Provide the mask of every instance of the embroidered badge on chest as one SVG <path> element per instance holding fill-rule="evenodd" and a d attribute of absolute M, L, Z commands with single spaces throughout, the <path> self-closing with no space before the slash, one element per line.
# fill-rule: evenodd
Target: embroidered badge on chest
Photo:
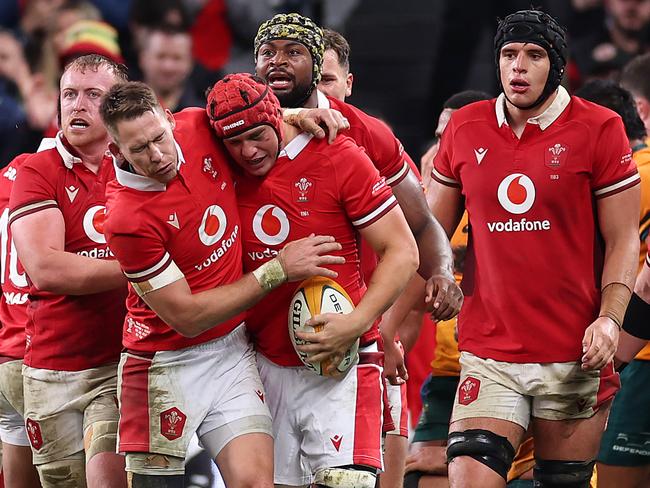
<path fill-rule="evenodd" d="M 215 179 L 217 179 L 218 175 L 218 171 L 214 168 L 212 164 L 212 160 L 213 160 L 211 155 L 207 155 L 203 157 L 203 172 L 208 174 L 210 175 Z"/>
<path fill-rule="evenodd" d="M 305 177 L 301 177 L 298 181 L 294 182 L 292 186 L 292 195 L 295 202 L 300 203 L 304 203 L 312 201 L 313 197 L 314 187 L 314 183 Z"/>
<path fill-rule="evenodd" d="M 552 169 L 557 169 L 565 165 L 569 150 L 568 146 L 560 143 L 556 143 L 546 149 L 544 156 L 546 166 Z"/>

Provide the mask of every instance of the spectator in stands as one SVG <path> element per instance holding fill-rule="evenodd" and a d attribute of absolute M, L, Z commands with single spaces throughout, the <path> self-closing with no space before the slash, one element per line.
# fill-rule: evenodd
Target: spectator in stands
<path fill-rule="evenodd" d="M 192 50 L 192 42 L 189 32 L 165 27 L 157 27 L 147 31 L 143 38 L 139 59 L 139 65 L 143 75 L 143 81 L 149 85 L 155 92 L 162 106 L 174 112 L 193 106 L 200 107 L 205 106 L 205 101 L 197 97 L 189 79 L 193 67 Z"/>
<path fill-rule="evenodd" d="M 147 36 L 148 31 L 156 27 L 163 25 L 187 31 L 191 26 L 191 20 L 182 0 L 157 0 L 153 2 L 146 0 L 132 0 L 129 18 L 129 30 L 130 38 L 122 45 L 125 59 L 130 71 L 129 75 L 130 79 L 142 79 L 138 64 L 138 54 L 141 50 L 144 40 Z"/>
<path fill-rule="evenodd" d="M 649 46 L 650 18 L 650 0 L 607 0 L 602 3 L 605 11 L 605 19 L 602 24 L 591 29 L 591 34 L 575 40 L 572 44 L 572 54 L 579 73 L 579 81 L 584 81 L 594 77 L 603 78 L 617 74 L 634 56 L 646 52 Z"/>
<path fill-rule="evenodd" d="M 56 111 L 56 92 L 45 89 L 43 77 L 32 73 L 24 52 L 23 47 L 17 38 L 10 31 L 0 31 L 0 108 L 0 164 L 5 165 L 18 154 L 22 152 L 32 152 L 37 146 L 42 132 L 54 118 Z"/>

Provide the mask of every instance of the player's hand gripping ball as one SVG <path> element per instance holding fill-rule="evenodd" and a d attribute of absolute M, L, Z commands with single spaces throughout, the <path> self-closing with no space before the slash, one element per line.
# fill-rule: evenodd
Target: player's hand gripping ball
<path fill-rule="evenodd" d="M 310 318 L 322 313 L 334 313 L 347 314 L 353 311 L 354 306 L 352 301 L 344 289 L 334 280 L 324 277 L 317 276 L 304 281 L 300 284 L 291 300 L 288 317 L 288 329 L 294 348 L 306 342 L 296 337 L 296 331 L 301 330 L 318 333 L 323 330 L 324 326 L 312 327 L 305 325 Z M 337 366 L 335 375 L 343 373 L 358 362 L 358 355 L 359 339 L 347 350 L 342 360 Z M 327 376 L 326 371 L 329 365 L 328 359 L 322 362 L 309 362 L 307 354 L 296 350 L 297 355 L 306 367 L 320 375 Z"/>

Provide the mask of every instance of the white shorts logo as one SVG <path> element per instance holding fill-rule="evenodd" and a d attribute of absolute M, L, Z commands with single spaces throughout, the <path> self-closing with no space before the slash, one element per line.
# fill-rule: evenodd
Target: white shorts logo
<path fill-rule="evenodd" d="M 101 205 L 96 205 L 89 208 L 86 212 L 83 219 L 83 227 L 85 232 L 89 239 L 98 244 L 106 244 L 106 240 L 103 232 L 103 228 L 105 219 L 105 206 Z"/>
<path fill-rule="evenodd" d="M 515 173 L 505 177 L 499 185 L 497 194 L 499 202 L 504 209 L 513 214 L 522 214 L 531 209 L 535 199 L 535 188 L 531 179 L 527 176 L 521 173 Z"/>
<path fill-rule="evenodd" d="M 285 241 L 289 235 L 290 227 L 286 213 L 280 208 L 274 205 L 269 204 L 262 207 L 257 211 L 253 219 L 253 230 L 256 237 L 263 243 L 267 245 L 278 245 Z"/>
<path fill-rule="evenodd" d="M 201 242 L 207 246 L 211 246 L 221 239 L 226 230 L 227 224 L 226 214 L 220 206 L 216 205 L 211 205 L 205 210 L 201 224 L 198 231 Z"/>

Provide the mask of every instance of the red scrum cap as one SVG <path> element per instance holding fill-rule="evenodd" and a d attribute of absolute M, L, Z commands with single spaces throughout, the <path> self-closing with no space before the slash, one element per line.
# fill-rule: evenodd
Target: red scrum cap
<path fill-rule="evenodd" d="M 239 73 L 226 76 L 212 87 L 208 95 L 206 109 L 211 125 L 219 138 L 229 138 L 240 134 L 252 128 L 265 124 L 271 126 L 276 132 L 280 143 L 282 139 L 282 116 L 280 102 L 264 80 L 256 76 L 246 73 Z"/>

